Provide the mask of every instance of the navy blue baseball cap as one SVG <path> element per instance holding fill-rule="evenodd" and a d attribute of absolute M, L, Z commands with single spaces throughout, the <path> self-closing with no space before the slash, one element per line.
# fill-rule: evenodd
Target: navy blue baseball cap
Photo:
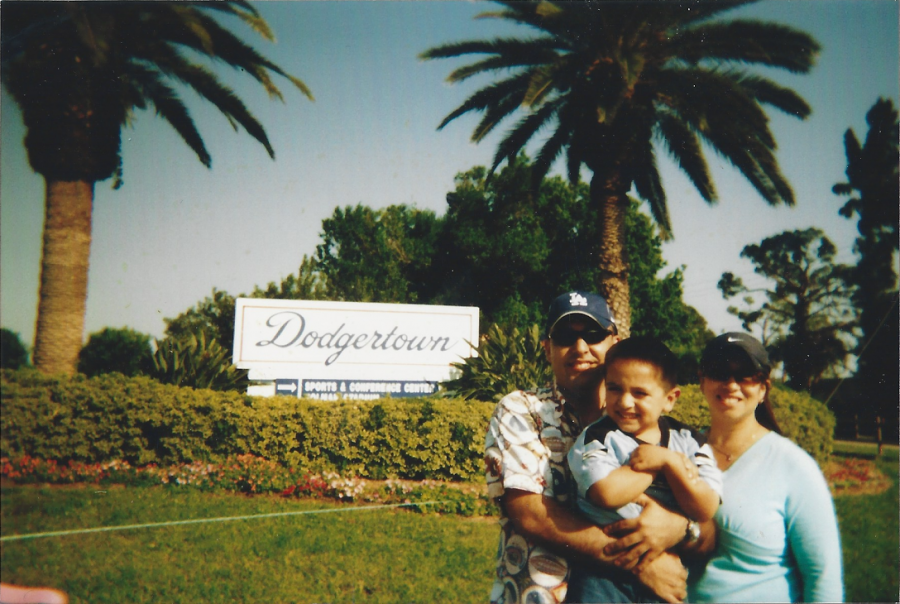
<path fill-rule="evenodd" d="M 550 305 L 548 312 L 548 318 L 544 336 L 548 337 L 555 326 L 561 319 L 573 315 L 583 315 L 597 323 L 601 328 L 617 335 L 617 329 L 612 312 L 605 298 L 598 294 L 580 291 L 571 291 L 557 297 Z"/>

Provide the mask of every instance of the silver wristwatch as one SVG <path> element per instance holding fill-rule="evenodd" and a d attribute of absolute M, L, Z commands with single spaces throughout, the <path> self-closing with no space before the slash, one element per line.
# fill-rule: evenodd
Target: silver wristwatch
<path fill-rule="evenodd" d="M 686 528 L 685 535 L 682 542 L 684 544 L 690 545 L 698 541 L 700 537 L 700 526 L 698 522 L 691 520 L 689 520 Z"/>

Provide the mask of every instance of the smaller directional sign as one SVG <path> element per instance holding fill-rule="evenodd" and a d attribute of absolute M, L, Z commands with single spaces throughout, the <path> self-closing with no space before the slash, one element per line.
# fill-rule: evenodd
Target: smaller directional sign
<path fill-rule="evenodd" d="M 278 395 L 299 396 L 299 379 L 275 379 L 276 394 Z"/>
<path fill-rule="evenodd" d="M 428 396 L 437 392 L 437 382 L 423 381 L 408 381 L 336 379 L 303 379 L 302 384 L 302 390 L 299 396 L 323 400 L 339 400 L 344 399 L 371 400 L 389 396 L 393 398 L 402 398 Z"/>

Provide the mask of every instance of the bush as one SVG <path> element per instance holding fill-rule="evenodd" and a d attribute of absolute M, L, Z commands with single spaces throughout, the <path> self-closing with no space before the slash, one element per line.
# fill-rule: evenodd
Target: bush
<path fill-rule="evenodd" d="M 805 393 L 798 392 L 775 383 L 771 397 L 775 415 L 784 436 L 794 441 L 814 458 L 823 467 L 830 457 L 833 447 L 833 436 L 835 424 L 835 417 L 824 404 Z M 705 429 L 710 425 L 710 417 L 707 405 L 698 385 L 681 386 L 682 393 L 670 416 L 692 426 Z"/>
<path fill-rule="evenodd" d="M 483 445 L 485 432 L 494 403 L 449 398 L 383 399 L 372 401 L 320 401 L 281 396 L 266 398 L 164 385 L 145 377 L 128 378 L 115 373 L 92 378 L 44 375 L 32 369 L 0 372 L 0 456 L 10 458 L 29 456 L 62 462 L 103 463 L 118 459 L 134 465 L 206 462 L 219 463 L 230 457 L 251 454 L 279 464 L 309 472 L 331 472 L 371 479 L 389 478 L 479 481 L 483 478 Z M 823 465 L 831 452 L 834 418 L 823 404 L 804 394 L 777 386 L 772 394 L 777 417 L 784 432 Z M 700 429 L 709 425 L 709 413 L 697 385 L 687 385 L 672 416 Z"/>
<path fill-rule="evenodd" d="M 21 367 L 25 367 L 29 365 L 29 355 L 26 347 L 21 341 L 19 334 L 6 328 L 0 328 L 0 368 L 7 369 L 17 369 Z"/>
<path fill-rule="evenodd" d="M 246 391 L 248 371 L 237 368 L 231 361 L 231 352 L 220 345 L 218 341 L 208 337 L 202 332 L 197 336 L 193 335 L 183 338 L 170 337 L 156 342 L 157 350 L 152 357 L 152 363 L 149 375 L 162 383 L 175 385 L 224 391 Z"/>
<path fill-rule="evenodd" d="M 14 458 L 26 455 L 39 458 L 92 463 L 121 460 L 134 465 L 218 462 L 235 455 L 252 454 L 289 467 L 315 472 L 331 471 L 373 479 L 392 477 L 408 479 L 482 480 L 483 436 L 494 405 L 454 399 L 382 399 L 374 401 L 319 401 L 289 397 L 251 397 L 233 392 L 220 392 L 163 385 L 147 377 L 128 378 L 118 374 L 106 374 L 94 378 L 43 375 L 31 369 L 0 373 L 0 456 Z"/>
<path fill-rule="evenodd" d="M 460 372 L 459 377 L 442 383 L 447 391 L 463 398 L 487 401 L 498 401 L 507 394 L 519 389 L 534 389 L 551 381 L 553 375 L 541 344 L 541 330 L 536 324 L 522 333 L 515 327 L 508 332 L 494 323 L 489 329 L 477 349 L 478 355 L 452 365 Z"/>
<path fill-rule="evenodd" d="M 78 371 L 89 376 L 94 376 L 106 373 L 118 372 L 130 377 L 148 372 L 151 365 L 151 357 L 150 336 L 128 328 L 107 328 L 90 335 L 88 342 L 80 352 L 78 366 Z"/>

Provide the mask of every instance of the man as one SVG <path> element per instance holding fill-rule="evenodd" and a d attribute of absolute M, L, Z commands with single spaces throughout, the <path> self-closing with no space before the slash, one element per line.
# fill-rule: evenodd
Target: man
<path fill-rule="evenodd" d="M 501 509 L 501 530 L 496 579 L 491 594 L 491 603 L 554 604 L 565 600 L 570 560 L 588 560 L 634 570 L 642 582 L 667 601 L 678 602 L 686 596 L 686 573 L 678 557 L 664 551 L 684 541 L 689 524 L 684 517 L 668 511 L 648 498 L 639 501 L 646 506 L 640 518 L 627 526 L 633 532 L 617 542 L 573 510 L 574 493 L 565 456 L 583 427 L 602 414 L 605 353 L 619 338 L 613 317 L 605 298 L 593 293 L 574 291 L 559 296 L 550 305 L 543 346 L 556 378 L 551 386 L 534 392 L 514 391 L 499 402 L 491 420 L 486 438 L 485 459 L 489 495 L 497 500 Z"/>

